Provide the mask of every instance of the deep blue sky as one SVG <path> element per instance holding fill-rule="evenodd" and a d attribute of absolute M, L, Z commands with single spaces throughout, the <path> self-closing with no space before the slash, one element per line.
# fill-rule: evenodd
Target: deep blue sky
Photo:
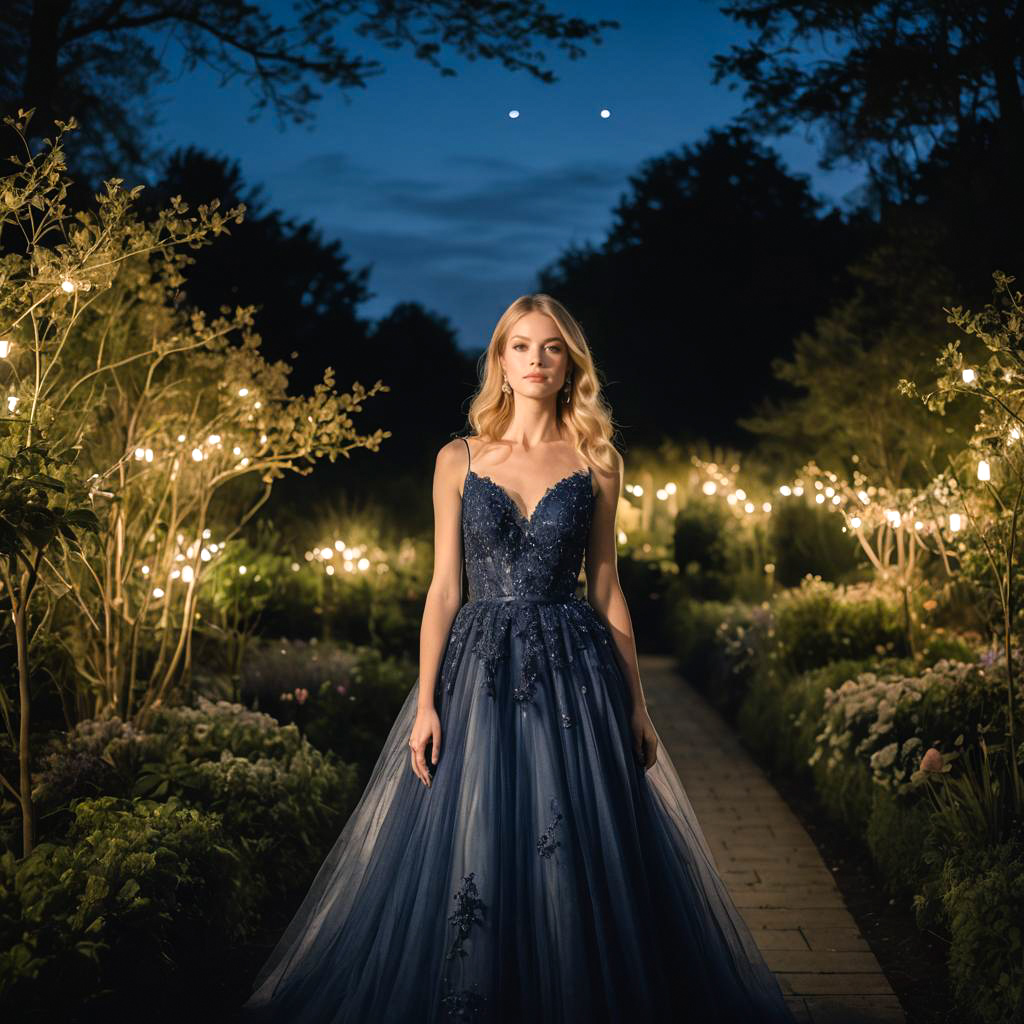
<path fill-rule="evenodd" d="M 450 319 L 463 348 L 484 347 L 499 315 L 512 300 L 535 286 L 534 274 L 570 244 L 603 239 L 613 207 L 642 161 L 699 140 L 710 126 L 726 124 L 741 108 L 739 93 L 711 84 L 710 59 L 743 37 L 741 29 L 704 0 L 617 0 L 552 0 L 551 9 L 588 18 L 617 18 L 622 26 L 577 62 L 549 49 L 547 65 L 560 80 L 548 86 L 525 72 L 509 72 L 493 61 L 468 61 L 448 51 L 443 59 L 459 73 L 448 79 L 406 50 L 388 50 L 351 34 L 340 39 L 355 54 L 378 59 L 386 68 L 362 90 L 326 92 L 312 127 L 290 125 L 282 130 L 271 111 L 249 123 L 250 98 L 240 81 L 223 86 L 207 69 L 184 74 L 156 94 L 162 123 L 156 142 L 170 146 L 196 144 L 207 151 L 237 159 L 247 183 L 264 185 L 266 202 L 293 217 L 314 220 L 328 240 L 339 236 L 354 268 L 372 263 L 369 285 L 376 297 L 360 308 L 361 315 L 377 318 L 401 300 L 415 300 Z M 861 179 L 855 169 L 827 174 L 816 169 L 817 145 L 798 136 L 770 141 L 793 171 L 811 174 L 813 191 L 840 205 Z"/>

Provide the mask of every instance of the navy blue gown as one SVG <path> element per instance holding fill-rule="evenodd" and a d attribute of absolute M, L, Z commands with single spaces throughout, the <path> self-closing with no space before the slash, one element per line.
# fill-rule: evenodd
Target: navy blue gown
<path fill-rule="evenodd" d="M 591 470 L 580 469 L 549 487 L 528 521 L 500 485 L 468 468 L 462 494 L 462 533 L 470 596 L 453 621 L 436 682 L 435 704 L 441 723 L 441 751 L 428 788 L 412 773 L 408 743 L 419 699 L 414 685 L 394 723 L 365 790 L 293 919 L 255 980 L 241 1020 L 318 1024 L 441 1024 L 454 1021 L 488 1024 L 747 1024 L 794 1021 L 778 987 L 715 869 L 709 848 L 665 747 L 659 744 L 656 764 L 646 772 L 634 753 L 630 724 L 631 698 L 606 624 L 576 592 L 595 502 Z"/>

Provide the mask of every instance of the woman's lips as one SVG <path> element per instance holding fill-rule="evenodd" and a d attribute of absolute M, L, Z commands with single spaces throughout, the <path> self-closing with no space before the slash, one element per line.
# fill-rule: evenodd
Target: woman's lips
<path fill-rule="evenodd" d="M 524 379 L 531 380 L 542 380 L 546 379 L 543 375 L 533 374 L 529 374 L 524 377 Z"/>

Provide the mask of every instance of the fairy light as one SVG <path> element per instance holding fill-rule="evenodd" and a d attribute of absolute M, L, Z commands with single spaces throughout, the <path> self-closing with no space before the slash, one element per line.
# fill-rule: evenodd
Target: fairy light
<path fill-rule="evenodd" d="M 950 513 L 949 518 L 949 529 L 953 532 L 958 532 L 961 528 L 961 517 L 959 513 Z"/>
<path fill-rule="evenodd" d="M 831 500 L 833 505 L 839 505 L 841 500 L 840 496 L 838 494 L 834 494 Z"/>
<path fill-rule="evenodd" d="M 152 596 L 157 599 L 162 598 L 165 593 L 163 589 L 159 587 L 155 587 L 152 592 Z"/>
<path fill-rule="evenodd" d="M 856 529 L 860 528 L 862 521 L 859 516 L 854 515 L 850 519 L 850 523 L 853 528 Z"/>
<path fill-rule="evenodd" d="M 748 514 L 753 512 L 755 507 L 753 503 L 748 501 L 744 506 L 745 510 Z"/>
<path fill-rule="evenodd" d="M 825 495 L 819 492 L 815 496 L 815 500 L 817 504 L 822 504 L 825 500 Z"/>
<path fill-rule="evenodd" d="M 703 485 L 702 490 L 705 495 L 714 495 L 717 490 L 717 485 L 714 481 L 708 480 Z"/>
<path fill-rule="evenodd" d="M 741 501 L 745 501 L 747 496 L 745 491 L 743 489 L 737 488 L 735 492 L 737 500 Z"/>
<path fill-rule="evenodd" d="M 182 443 L 186 441 L 186 435 L 184 434 L 179 434 L 177 437 L 177 442 Z"/>
<path fill-rule="evenodd" d="M 990 480 L 990 465 L 988 461 L 984 460 L 980 460 L 977 469 L 977 475 L 979 480 L 984 481 Z"/>
<path fill-rule="evenodd" d="M 370 563 L 369 558 L 363 557 L 358 560 L 357 565 L 359 569 L 365 571 L 369 567 Z"/>
<path fill-rule="evenodd" d="M 197 462 L 201 462 L 204 458 L 204 454 L 201 449 L 197 448 L 193 448 L 191 454 L 193 461 Z"/>
<path fill-rule="evenodd" d="M 8 409 L 11 413 L 15 411 L 18 401 L 19 401 L 18 396 L 12 395 L 8 395 L 7 400 Z"/>
<path fill-rule="evenodd" d="M 965 368 L 962 372 L 962 378 L 964 383 L 969 384 L 973 382 L 976 378 L 975 370 L 971 368 Z"/>
<path fill-rule="evenodd" d="M 221 440 L 221 436 L 218 434 L 211 434 L 208 438 L 208 443 L 212 445 L 219 444 Z"/>
<path fill-rule="evenodd" d="M 246 387 L 240 387 L 238 392 L 239 397 L 246 397 L 249 393 L 249 389 Z"/>
<path fill-rule="evenodd" d="M 140 570 L 143 575 L 148 575 L 150 572 L 150 566 L 144 564 Z"/>
<path fill-rule="evenodd" d="M 142 461 L 145 457 L 145 450 L 140 447 L 135 449 L 134 456 L 137 461 Z"/>
<path fill-rule="evenodd" d="M 792 494 L 792 490 L 790 486 L 784 484 L 779 487 L 779 492 L 784 496 L 789 496 Z"/>
<path fill-rule="evenodd" d="M 334 554 L 334 549 L 330 547 L 325 547 L 320 551 L 321 556 L 324 560 L 328 560 L 332 558 Z"/>
<path fill-rule="evenodd" d="M 639 497 L 643 496 L 644 492 L 642 485 L 636 484 L 633 487 L 633 492 L 635 496 Z"/>
<path fill-rule="evenodd" d="M 665 491 L 670 494 L 675 494 L 677 491 L 677 486 L 675 482 L 670 481 L 665 484 Z"/>
<path fill-rule="evenodd" d="M 335 573 L 335 568 L 333 564 L 328 564 L 325 569 L 326 574 L 329 576 L 333 576 Z"/>
<path fill-rule="evenodd" d="M 238 565 L 238 575 L 245 575 L 247 572 L 247 566 L 243 565 Z"/>
<path fill-rule="evenodd" d="M 4 338 L 0 340 L 0 357 L 5 359 L 9 356 L 13 343 L 10 339 Z"/>
<path fill-rule="evenodd" d="M 74 292 L 76 287 L 73 281 L 69 279 L 64 279 L 61 283 L 60 287 L 66 294 L 70 294 Z"/>
<path fill-rule="evenodd" d="M 154 461 L 154 451 L 150 448 L 145 448 L 145 461 L 150 462 L 150 463 Z"/>
<path fill-rule="evenodd" d="M 186 564 L 181 571 L 181 577 L 182 581 L 187 583 L 192 581 L 194 578 L 194 570 L 192 566 Z"/>

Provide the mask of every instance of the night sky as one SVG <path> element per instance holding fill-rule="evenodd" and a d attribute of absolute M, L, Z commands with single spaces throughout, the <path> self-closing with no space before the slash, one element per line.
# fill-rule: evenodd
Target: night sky
<path fill-rule="evenodd" d="M 281 125 L 269 110 L 250 123 L 251 95 L 240 81 L 224 85 L 207 69 L 184 73 L 155 94 L 162 121 L 155 142 L 166 147 L 194 144 L 211 153 L 237 159 L 247 184 L 262 184 L 269 205 L 301 220 L 314 220 L 327 240 L 339 237 L 354 269 L 371 264 L 369 286 L 375 297 L 359 309 L 360 315 L 377 318 L 399 301 L 414 300 L 449 319 L 463 348 L 484 347 L 499 315 L 516 296 L 535 288 L 535 273 L 570 244 L 603 240 L 613 207 L 644 160 L 700 139 L 711 125 L 724 125 L 741 110 L 739 93 L 711 83 L 710 59 L 744 34 L 710 2 L 566 2 L 552 9 L 590 19 L 617 18 L 623 27 L 604 31 L 604 43 L 576 62 L 549 48 L 547 64 L 560 81 L 546 85 L 525 72 L 510 72 L 491 60 L 470 62 L 446 51 L 442 61 L 459 72 L 447 78 L 407 50 L 389 50 L 355 35 L 339 40 L 354 54 L 379 59 L 386 69 L 361 90 L 325 92 L 312 126 Z M 816 169 L 817 143 L 798 135 L 770 141 L 793 171 L 810 174 L 815 192 L 840 206 L 862 180 L 856 168 L 826 174 Z"/>

